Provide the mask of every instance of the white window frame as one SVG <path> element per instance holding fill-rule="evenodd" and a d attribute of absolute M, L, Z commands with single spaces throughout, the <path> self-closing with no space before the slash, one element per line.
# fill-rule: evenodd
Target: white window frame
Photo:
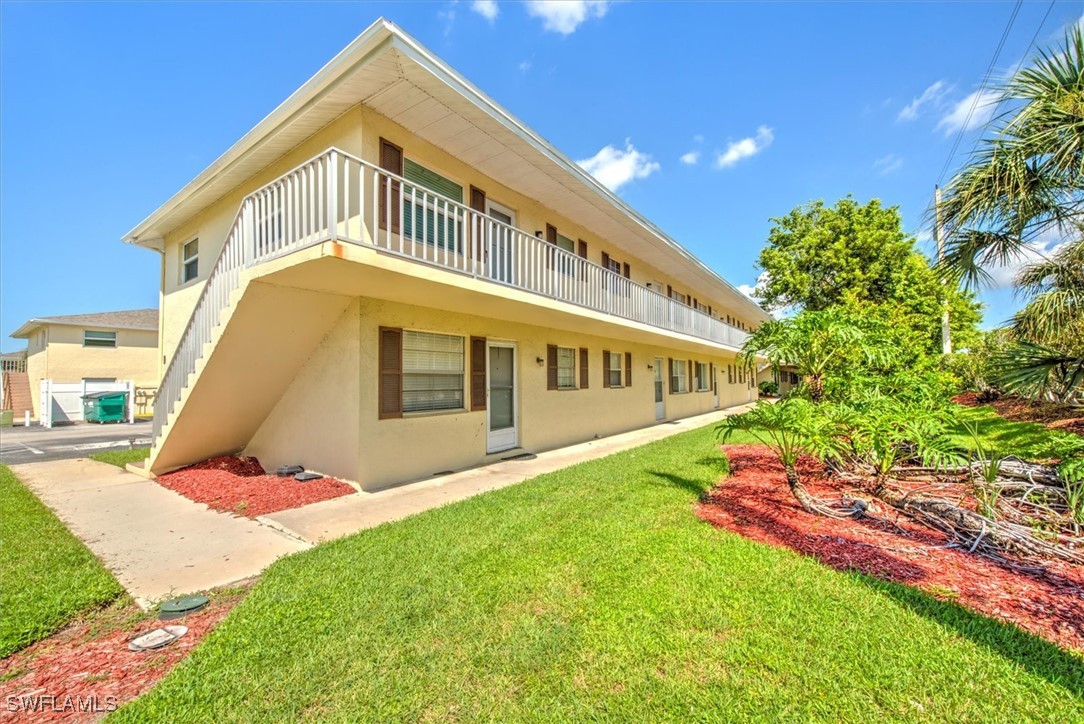
<path fill-rule="evenodd" d="M 117 331 L 101 330 L 85 330 L 83 332 L 83 348 L 117 349 L 118 344 L 117 335 Z M 88 339 L 92 339 L 98 342 L 106 342 L 103 344 L 94 343 L 88 344 Z M 88 335 L 102 335 L 97 337 L 88 337 Z M 112 335 L 111 338 L 107 335 Z"/>
<path fill-rule="evenodd" d="M 688 383 L 688 361 L 684 359 L 673 359 L 672 379 L 679 383 L 672 383 L 671 386 L 675 394 L 683 394 L 690 391 L 690 387 Z"/>
<path fill-rule="evenodd" d="M 404 416 L 410 416 L 445 413 L 451 411 L 464 411 L 466 407 L 466 339 L 462 336 L 428 331 L 403 329 L 402 334 L 402 411 Z M 426 390 L 408 390 L 408 380 L 439 377 L 454 378 L 458 380 L 458 399 L 452 404 L 431 403 L 423 407 L 408 404 L 408 393 L 419 392 L 426 392 Z M 423 338 L 440 339 L 458 341 L 458 350 L 428 350 L 433 354 L 457 355 L 459 359 L 450 366 L 440 367 L 431 365 L 427 368 L 413 367 L 408 364 L 407 351 L 427 351 L 420 348 Z M 455 386 L 441 389 L 428 390 L 428 392 L 441 392 L 456 391 Z M 418 346 L 410 346 L 413 341 Z"/>
<path fill-rule="evenodd" d="M 695 364 L 696 368 L 695 373 L 697 385 L 696 390 L 699 392 L 705 392 L 711 390 L 710 379 L 710 372 L 708 363 L 702 362 L 696 362 Z"/>
<path fill-rule="evenodd" d="M 558 390 L 573 390 L 578 389 L 577 381 L 578 349 L 576 348 L 557 347 L 557 378 Z M 567 368 L 562 366 L 563 356 L 567 357 L 568 363 Z M 563 383 L 562 378 L 562 371 L 567 372 L 567 381 Z"/>
<path fill-rule="evenodd" d="M 622 364 L 624 353 L 620 352 L 610 352 L 609 357 L 609 369 L 605 370 L 609 378 L 609 388 L 620 388 L 624 387 L 624 380 Z"/>
<path fill-rule="evenodd" d="M 181 266 L 180 271 L 181 285 L 186 284 L 199 279 L 199 238 L 196 237 L 182 244 L 180 248 Z M 196 251 L 192 256 L 187 256 L 187 248 L 194 244 Z M 190 277 L 188 271 L 189 265 L 194 265 L 194 271 Z"/>

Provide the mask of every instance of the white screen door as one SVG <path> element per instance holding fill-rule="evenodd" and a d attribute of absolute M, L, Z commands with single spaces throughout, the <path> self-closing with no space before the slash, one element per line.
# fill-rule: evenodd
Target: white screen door
<path fill-rule="evenodd" d="M 665 418 L 663 360 L 662 358 L 655 358 L 653 363 L 654 375 L 655 420 L 661 420 Z"/>
<path fill-rule="evenodd" d="M 488 348 L 487 391 L 488 395 L 487 408 L 487 452 L 492 453 L 516 447 L 518 443 L 516 399 L 515 346 L 509 343 L 489 343 Z"/>

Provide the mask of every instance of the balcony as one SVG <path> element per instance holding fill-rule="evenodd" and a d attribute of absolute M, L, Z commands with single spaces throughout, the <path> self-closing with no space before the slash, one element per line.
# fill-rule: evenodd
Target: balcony
<path fill-rule="evenodd" d="M 330 149 L 245 197 L 164 376 L 155 407 L 155 434 L 156 438 L 173 411 L 240 281 L 242 271 L 329 240 L 354 244 L 458 274 L 523 291 L 576 306 L 735 349 L 741 346 L 748 334 L 739 329 L 534 236 L 337 149 Z"/>

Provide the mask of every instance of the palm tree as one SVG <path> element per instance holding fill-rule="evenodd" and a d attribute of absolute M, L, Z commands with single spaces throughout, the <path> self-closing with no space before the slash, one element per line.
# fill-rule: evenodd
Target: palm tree
<path fill-rule="evenodd" d="M 1059 48 L 1039 52 L 1031 66 L 1018 73 L 1000 88 L 1001 102 L 1009 108 L 996 122 L 993 135 L 984 140 L 968 165 L 951 180 L 938 211 L 949 235 L 941 269 L 974 284 L 989 276 L 984 267 L 1008 263 L 1051 236 L 1065 240 L 1055 255 L 1024 267 L 1016 280 L 1020 292 L 1030 297 L 1030 302 L 1013 320 L 1013 334 L 1021 342 L 998 360 L 1004 374 L 999 382 L 1010 391 L 1061 396 L 1079 391 L 1080 377 L 1071 370 L 1084 368 L 1084 248 L 1084 32 L 1075 24 Z"/>
<path fill-rule="evenodd" d="M 811 400 L 818 403 L 824 400 L 825 381 L 830 374 L 860 361 L 868 363 L 878 361 L 885 356 L 885 350 L 859 321 L 834 308 L 819 311 L 804 311 L 792 318 L 770 321 L 763 324 L 752 333 L 743 346 L 741 358 L 744 364 L 754 366 L 759 358 L 766 358 L 775 369 L 786 364 L 796 366 L 799 374 L 806 379 Z"/>

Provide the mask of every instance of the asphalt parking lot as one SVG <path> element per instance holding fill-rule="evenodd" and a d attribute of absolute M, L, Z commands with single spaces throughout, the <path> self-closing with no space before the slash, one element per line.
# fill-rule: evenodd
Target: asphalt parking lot
<path fill-rule="evenodd" d="M 102 424 L 86 423 L 55 427 L 51 429 L 34 425 L 27 427 L 0 428 L 0 462 L 10 465 L 53 460 L 85 457 L 92 453 L 112 449 L 126 449 L 132 447 L 148 447 L 151 443 L 151 422 Z"/>

